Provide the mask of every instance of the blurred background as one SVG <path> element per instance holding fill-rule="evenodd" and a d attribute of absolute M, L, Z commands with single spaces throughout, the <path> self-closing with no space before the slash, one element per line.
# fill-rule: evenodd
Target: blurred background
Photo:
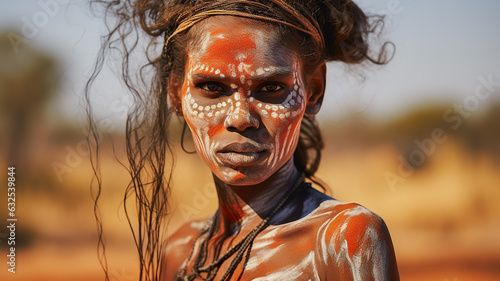
<path fill-rule="evenodd" d="M 386 15 L 385 37 L 396 45 L 396 55 L 389 65 L 352 67 L 336 64 L 328 65 L 328 88 L 323 107 L 318 117 L 326 142 L 323 160 L 318 176 L 330 186 L 328 194 L 342 201 L 356 201 L 379 214 L 386 222 L 392 235 L 402 280 L 500 280 L 500 36 L 500 2 L 492 0 L 466 1 L 358 0 L 358 4 L 368 12 Z M 3 187 L 0 193 L 0 280 L 104 280 L 96 252 L 97 238 L 90 187 L 92 172 L 88 157 L 85 111 L 82 95 L 85 83 L 90 75 L 105 27 L 102 18 L 92 16 L 86 1 L 43 0 L 0 1 L 0 183 Z M 117 160 L 125 160 L 123 128 L 127 110 L 132 104 L 118 78 L 106 67 L 96 82 L 94 104 L 100 125 L 105 131 L 101 160 L 105 186 L 101 204 L 111 280 L 137 280 L 137 261 L 131 235 L 121 205 L 124 189 L 128 183 L 127 173 Z M 174 203 L 168 231 L 173 231 L 185 221 L 206 216 L 216 209 L 215 193 L 209 171 L 196 155 L 188 155 L 178 149 L 172 196 Z M 7 169 L 16 166 L 16 275 L 7 272 Z M 197 178 L 189 176 L 191 170 L 202 171 Z"/>

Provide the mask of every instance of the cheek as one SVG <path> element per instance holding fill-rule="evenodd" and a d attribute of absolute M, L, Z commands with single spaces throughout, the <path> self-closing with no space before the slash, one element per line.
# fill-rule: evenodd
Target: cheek
<path fill-rule="evenodd" d="M 190 91 L 189 84 L 185 90 L 182 102 L 184 117 L 191 131 L 196 148 L 201 157 L 205 159 L 209 165 L 213 164 L 218 165 L 220 164 L 218 159 L 214 157 L 213 148 L 218 145 L 214 141 L 214 136 L 223 131 L 223 118 L 224 114 L 227 110 L 228 104 L 224 101 L 225 107 L 222 102 L 213 104 L 202 104 L 194 98 Z"/>
<path fill-rule="evenodd" d="M 300 125 L 305 108 L 305 93 L 301 81 L 298 79 L 296 73 L 294 76 L 294 83 L 293 88 L 286 97 L 281 104 L 267 104 L 259 102 L 255 106 L 267 124 L 266 126 L 276 133 L 276 137 L 281 137 L 289 131 Z"/>
<path fill-rule="evenodd" d="M 274 139 L 273 144 L 274 148 L 272 154 L 267 163 L 270 166 L 280 165 L 284 162 L 288 160 L 295 150 L 298 140 L 300 132 L 300 127 L 305 108 L 305 94 L 301 81 L 295 78 L 293 89 L 286 98 L 280 105 L 262 104 L 257 104 L 257 108 L 261 108 L 262 115 L 267 117 L 262 119 L 266 124 L 266 126 L 272 134 Z"/>

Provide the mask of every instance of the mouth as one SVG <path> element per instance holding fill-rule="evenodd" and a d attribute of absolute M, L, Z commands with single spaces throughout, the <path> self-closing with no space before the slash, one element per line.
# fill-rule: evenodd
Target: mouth
<path fill-rule="evenodd" d="M 247 166 L 252 165 L 264 159 L 268 151 L 266 148 L 261 145 L 256 145 L 252 143 L 232 143 L 222 148 L 221 150 L 217 151 L 217 154 L 221 160 L 223 162 L 231 166 Z"/>

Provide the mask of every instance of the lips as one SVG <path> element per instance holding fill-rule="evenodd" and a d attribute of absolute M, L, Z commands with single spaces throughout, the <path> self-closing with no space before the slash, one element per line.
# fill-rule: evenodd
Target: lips
<path fill-rule="evenodd" d="M 217 152 L 217 154 L 221 160 L 223 162 L 231 166 L 248 166 L 259 162 L 264 159 L 268 151 L 264 146 L 247 142 L 243 143 L 232 143 L 225 146 Z"/>

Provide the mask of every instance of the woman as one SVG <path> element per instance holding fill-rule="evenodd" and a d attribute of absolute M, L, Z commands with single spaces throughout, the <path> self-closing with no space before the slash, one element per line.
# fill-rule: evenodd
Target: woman
<path fill-rule="evenodd" d="M 125 52 L 123 75 L 127 84 L 139 98 L 137 111 L 129 117 L 127 124 L 127 143 L 132 181 L 127 190 L 127 197 L 133 193 L 137 201 L 140 227 L 134 231 L 141 260 L 141 279 L 164 280 L 399 280 L 391 239 L 382 218 L 356 203 L 342 203 L 312 188 L 306 179 L 316 183 L 314 175 L 318 167 L 323 143 L 314 117 L 320 109 L 325 89 L 326 61 L 357 63 L 367 60 L 381 64 L 385 59 L 383 47 L 376 60 L 370 57 L 367 39 L 380 21 L 372 21 L 352 1 L 293 1 L 271 0 L 247 1 L 179 1 L 113 1 L 107 5 L 107 11 L 121 19 L 108 36 L 103 51 L 120 43 Z M 219 202 L 219 209 L 209 219 L 186 223 L 162 244 L 161 225 L 165 217 L 170 174 L 164 174 L 166 153 L 170 151 L 167 125 L 171 112 L 183 118 L 193 137 L 197 153 L 212 171 Z M 165 38 L 161 56 L 149 62 L 157 71 L 149 92 L 131 84 L 128 56 L 134 51 L 139 39 L 127 39 L 138 24 L 154 40 L 161 35 Z"/>

